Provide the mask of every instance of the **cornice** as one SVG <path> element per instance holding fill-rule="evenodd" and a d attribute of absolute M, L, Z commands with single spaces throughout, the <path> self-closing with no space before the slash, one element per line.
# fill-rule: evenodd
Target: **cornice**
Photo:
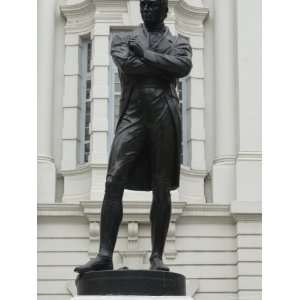
<path fill-rule="evenodd" d="M 37 216 L 65 216 L 84 216 L 82 209 L 79 204 L 56 203 L 38 203 L 37 208 Z"/>
<path fill-rule="evenodd" d="M 178 6 L 187 14 L 194 17 L 204 16 L 206 18 L 208 14 L 208 8 L 203 7 L 202 1 L 198 0 L 196 3 L 196 1 L 186 0 L 179 0 L 178 2 Z"/>
<path fill-rule="evenodd" d="M 54 163 L 54 161 L 53 157 L 45 155 L 38 155 L 37 157 L 37 161 L 40 162 L 45 162 Z"/>
<path fill-rule="evenodd" d="M 123 222 L 127 223 L 130 222 L 149 223 L 149 214 L 151 207 L 151 202 L 147 201 L 123 201 Z M 89 222 L 99 222 L 99 218 L 101 206 L 102 206 L 102 202 L 94 201 L 82 201 L 80 204 L 83 210 L 83 214 L 88 218 Z M 184 202 L 174 201 L 176 202 L 172 202 L 172 214 L 171 221 L 175 222 L 183 213 L 186 203 Z"/>
<path fill-rule="evenodd" d="M 237 158 L 238 161 L 261 161 L 262 159 L 262 152 L 258 151 L 242 151 L 238 153 Z"/>
<path fill-rule="evenodd" d="M 231 205 L 230 210 L 231 214 L 236 221 L 237 222 L 241 221 L 248 222 L 254 222 L 261 221 L 262 217 L 262 203 L 257 201 L 235 201 L 231 203 Z"/>
<path fill-rule="evenodd" d="M 63 176 L 70 175 L 74 175 L 83 174 L 89 172 L 93 169 L 103 169 L 103 170 L 107 169 L 107 165 L 106 163 L 104 164 L 88 163 L 84 163 L 86 164 L 78 165 L 76 169 L 69 169 L 71 170 L 63 169 L 62 168 L 61 173 Z"/>
<path fill-rule="evenodd" d="M 203 177 L 207 176 L 208 172 L 207 170 L 200 170 L 192 169 L 188 167 L 181 165 L 181 170 L 180 168 L 181 175 L 185 176 L 198 177 Z"/>
<path fill-rule="evenodd" d="M 80 165 L 75 169 L 70 170 L 66 170 L 62 169 L 61 172 L 61 173 L 63 176 L 70 175 L 74 175 L 83 174 L 89 172 L 90 172 L 91 168 L 89 164 L 82 164 L 84 165 Z"/>
<path fill-rule="evenodd" d="M 37 216 L 55 216 L 59 217 L 70 216 L 75 216 L 86 217 L 91 222 L 99 222 L 99 218 L 102 201 L 83 201 L 77 204 L 73 203 L 54 203 L 50 204 L 44 203 L 39 203 L 37 206 Z M 176 222 L 176 220 L 182 216 L 187 217 L 226 217 L 234 215 L 242 215 L 241 211 L 237 212 L 231 212 L 231 205 L 206 203 L 202 204 L 198 203 L 188 204 L 182 201 L 174 201 L 172 204 L 172 222 Z M 126 223 L 132 222 L 149 223 L 149 214 L 151 206 L 151 201 L 124 201 L 123 205 L 124 213 L 123 221 Z M 243 214 L 247 216 L 247 213 Z"/>
<path fill-rule="evenodd" d="M 95 9 L 95 5 L 92 0 L 84 0 L 80 2 L 75 4 L 68 4 L 62 5 L 60 6 L 60 10 L 63 16 L 67 19 L 70 17 L 78 16 L 78 15 L 93 11 Z"/>
<path fill-rule="evenodd" d="M 180 0 L 175 7 L 176 21 L 176 27 L 178 32 L 187 36 L 192 35 L 201 35 L 203 32 L 203 28 L 205 21 L 209 14 L 209 9 L 202 6 L 202 1 L 199 1 L 197 6 L 195 1 L 187 0 Z"/>
<path fill-rule="evenodd" d="M 213 164 L 232 165 L 234 165 L 236 161 L 236 157 L 234 156 L 224 156 L 222 157 L 216 158 L 213 162 Z"/>
<path fill-rule="evenodd" d="M 196 203 L 192 204 L 187 204 L 184 211 L 183 216 L 186 217 L 196 216 L 199 217 L 229 217 L 231 216 L 230 209 L 230 205 L 224 204 L 203 203 L 201 204 Z"/>

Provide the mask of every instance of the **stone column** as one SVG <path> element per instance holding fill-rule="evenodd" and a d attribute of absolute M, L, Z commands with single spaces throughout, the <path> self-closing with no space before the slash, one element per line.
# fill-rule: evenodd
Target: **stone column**
<path fill-rule="evenodd" d="M 55 194 L 56 174 L 53 156 L 52 141 L 53 135 L 52 137 L 53 126 L 52 122 L 53 100 L 53 87 L 54 65 L 55 35 L 55 22 L 56 0 L 49 0 L 45 1 L 38 1 L 37 6 L 38 13 L 37 14 L 37 23 L 38 50 L 37 48 L 38 59 L 37 63 L 38 67 L 38 81 L 37 85 L 38 99 L 38 155 L 38 184 L 38 203 L 53 203 L 55 200 Z"/>
<path fill-rule="evenodd" d="M 236 79 L 236 63 L 235 59 L 236 55 L 235 38 L 235 27 L 234 0 L 215 0 L 215 14 L 214 18 L 215 32 L 215 94 L 216 108 L 215 112 L 216 126 L 216 151 L 212 174 L 213 196 L 214 203 L 229 203 L 235 199 L 235 166 L 236 144 L 236 87 L 235 83 Z"/>
<path fill-rule="evenodd" d="M 237 134 L 238 140 L 237 147 L 238 149 L 236 167 L 236 201 L 250 201 L 261 202 L 261 103 L 261 13 L 260 0 L 236 0 L 237 38 L 237 59 L 238 65 L 237 69 L 239 81 L 237 86 L 238 96 L 238 130 Z"/>

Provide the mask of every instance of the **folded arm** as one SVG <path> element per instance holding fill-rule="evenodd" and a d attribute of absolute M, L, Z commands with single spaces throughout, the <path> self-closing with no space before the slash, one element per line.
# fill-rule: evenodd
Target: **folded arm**
<path fill-rule="evenodd" d="M 166 73 L 163 72 L 163 70 L 156 69 L 142 61 L 140 58 L 133 54 L 129 48 L 127 39 L 123 36 L 115 35 L 112 41 L 111 46 L 111 54 L 113 59 L 115 63 L 121 71 L 127 74 L 136 75 L 150 75 L 159 76 L 163 78 L 166 78 Z"/>
<path fill-rule="evenodd" d="M 178 37 L 174 47 L 174 54 L 172 55 L 158 53 L 150 50 L 145 50 L 143 60 L 146 64 L 155 68 L 162 71 L 167 72 L 172 76 L 178 78 L 184 77 L 189 74 L 192 67 L 192 51 L 191 47 L 187 41 L 183 37 Z"/>

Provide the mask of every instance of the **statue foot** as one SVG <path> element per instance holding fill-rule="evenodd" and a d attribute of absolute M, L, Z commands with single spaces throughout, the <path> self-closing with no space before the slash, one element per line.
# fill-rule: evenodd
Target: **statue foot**
<path fill-rule="evenodd" d="M 81 274 L 91 271 L 111 270 L 113 270 L 113 268 L 112 257 L 98 254 L 95 258 L 93 258 L 85 264 L 74 269 L 74 272 Z"/>
<path fill-rule="evenodd" d="M 150 259 L 150 270 L 159 271 L 170 271 L 170 269 L 163 263 L 162 259 L 158 258 L 160 257 L 155 257 Z"/>

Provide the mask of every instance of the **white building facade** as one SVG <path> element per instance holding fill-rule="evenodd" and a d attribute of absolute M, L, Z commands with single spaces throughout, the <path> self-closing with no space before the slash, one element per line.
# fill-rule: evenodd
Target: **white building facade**
<path fill-rule="evenodd" d="M 179 34 L 189 38 L 193 51 L 193 68 L 190 74 L 179 83 L 178 91 L 181 104 L 183 137 L 183 148 L 180 188 L 172 193 L 172 216 L 165 251 L 165 261 L 173 271 L 184 274 L 187 279 L 187 293 L 196 300 L 261 300 L 261 89 L 260 66 L 261 4 L 259 0 L 169 0 L 169 12 L 166 24 L 174 34 Z M 132 30 L 141 23 L 138 0 L 38 0 L 38 300 L 70 300 L 76 293 L 73 268 L 85 262 L 97 253 L 99 240 L 99 220 L 109 152 L 118 115 L 118 104 L 120 92 L 118 77 L 109 53 L 110 39 L 115 32 Z M 149 216 L 152 194 L 147 192 L 124 191 L 124 215 L 114 255 L 114 267 L 147 268 L 150 252 L 150 239 Z"/>

